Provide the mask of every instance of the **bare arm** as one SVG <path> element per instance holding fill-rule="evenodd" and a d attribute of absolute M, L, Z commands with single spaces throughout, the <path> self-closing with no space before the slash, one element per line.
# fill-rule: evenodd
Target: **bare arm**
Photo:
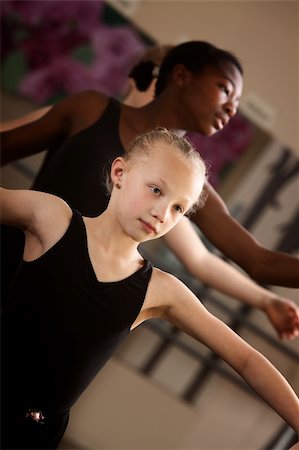
<path fill-rule="evenodd" d="M 205 206 L 194 214 L 191 218 L 198 226 L 212 243 L 216 247 L 223 253 L 245 270 L 251 278 L 261 283 L 291 287 L 299 287 L 299 259 L 288 254 L 269 250 L 264 247 L 240 224 L 231 216 L 227 208 L 221 198 L 210 185 L 207 185 L 209 191 L 209 195 Z"/>
<path fill-rule="evenodd" d="M 94 91 L 86 91 L 66 98 L 53 106 L 47 113 L 37 120 L 26 124 L 17 128 L 1 133 L 1 165 L 3 166 L 18 159 L 32 155 L 56 145 L 62 140 L 80 131 L 90 125 L 99 118 L 107 105 L 108 99 L 105 95 Z"/>
<path fill-rule="evenodd" d="M 23 116 L 18 118 L 5 121 L 0 124 L 0 132 L 8 131 L 15 128 L 28 124 L 36 120 L 37 120 L 43 116 L 50 110 L 51 106 L 47 106 L 40 108 L 29 113 Z"/>
<path fill-rule="evenodd" d="M 0 188 L 0 197 L 1 223 L 14 226 L 24 231 L 25 237 L 25 242 L 24 259 L 29 260 L 36 259 L 54 245 L 64 233 L 69 223 L 72 213 L 68 205 L 61 199 L 55 196 L 41 192 L 25 190 L 13 190 Z"/>
<path fill-rule="evenodd" d="M 150 293 L 153 298 L 157 297 L 163 307 L 157 308 L 157 316 L 168 321 L 208 347 L 237 371 L 250 386 L 298 433 L 299 429 L 299 401 L 297 396 L 286 380 L 264 356 L 249 345 L 227 326 L 207 311 L 191 291 L 182 283 L 170 274 L 155 270 Z"/>
<path fill-rule="evenodd" d="M 272 292 L 258 285 L 235 268 L 207 250 L 203 243 L 188 219 L 185 216 L 164 238 L 169 247 L 185 266 L 190 273 L 192 275 L 201 281 L 226 294 L 259 309 L 265 313 L 281 339 L 292 339 L 299 335 L 299 308 L 294 302 L 288 299 L 280 297 Z"/>

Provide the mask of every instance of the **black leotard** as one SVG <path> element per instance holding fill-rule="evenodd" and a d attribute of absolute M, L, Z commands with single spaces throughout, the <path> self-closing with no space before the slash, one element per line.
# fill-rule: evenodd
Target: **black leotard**
<path fill-rule="evenodd" d="M 71 137 L 57 143 L 57 147 L 49 149 L 39 172 L 32 186 L 33 189 L 54 194 L 62 198 L 73 208 L 79 210 L 84 216 L 97 216 L 106 209 L 109 198 L 103 182 L 103 173 L 115 157 L 124 154 L 124 149 L 119 138 L 119 125 L 121 105 L 117 100 L 110 98 L 107 107 L 102 115 L 94 124 Z M 1 280 L 1 302 L 5 302 L 8 297 L 14 275 L 22 258 L 24 243 L 24 236 L 20 231 L 11 227 L 1 226 Z"/>
<path fill-rule="evenodd" d="M 119 137 L 120 103 L 114 99 L 110 99 L 108 104 L 101 118 L 92 125 L 60 143 L 58 147 L 49 151 L 32 187 L 37 190 L 52 193 L 64 199 L 71 207 L 79 210 L 84 216 L 97 216 L 106 209 L 108 202 L 108 196 L 103 181 L 103 171 L 116 157 L 123 154 L 124 150 Z"/>
<path fill-rule="evenodd" d="M 146 261 L 143 267 L 125 279 L 117 282 L 101 282 L 97 280 L 88 253 L 86 231 L 82 216 L 75 210 L 70 225 L 62 238 L 49 250 L 35 261 L 22 263 L 16 278 L 11 297 L 2 315 L 2 347 L 3 391 L 2 410 L 4 442 L 3 448 L 52 448 L 50 443 L 55 442 L 71 406 L 127 335 L 143 304 L 152 271 L 152 265 Z M 36 423 L 25 416 L 29 409 L 41 410 L 46 417 L 45 424 Z M 30 431 L 33 422 L 34 432 Z"/>

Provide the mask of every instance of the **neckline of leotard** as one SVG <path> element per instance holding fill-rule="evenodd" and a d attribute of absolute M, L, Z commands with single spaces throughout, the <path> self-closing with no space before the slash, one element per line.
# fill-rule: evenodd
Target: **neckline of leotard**
<path fill-rule="evenodd" d="M 102 281 L 98 279 L 93 266 L 91 260 L 88 250 L 88 245 L 87 232 L 85 224 L 82 215 L 78 210 L 74 210 L 74 214 L 76 214 L 79 219 L 79 222 L 83 231 L 84 239 L 84 249 L 89 269 L 90 274 L 94 285 L 99 287 L 104 286 L 115 285 L 118 283 L 124 283 L 138 276 L 142 273 L 147 271 L 151 265 L 149 261 L 143 258 L 144 263 L 142 267 L 141 267 L 136 271 L 124 278 L 119 280 L 111 281 Z"/>

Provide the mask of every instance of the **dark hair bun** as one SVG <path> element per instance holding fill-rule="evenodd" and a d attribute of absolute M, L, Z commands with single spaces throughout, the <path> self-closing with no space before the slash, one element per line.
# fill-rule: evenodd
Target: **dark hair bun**
<path fill-rule="evenodd" d="M 149 61 L 142 61 L 135 66 L 131 71 L 129 74 L 129 77 L 134 79 L 136 86 L 139 91 L 146 91 L 149 87 L 151 83 L 155 76 L 154 74 L 154 70 L 156 66 L 152 61 L 148 60 Z"/>

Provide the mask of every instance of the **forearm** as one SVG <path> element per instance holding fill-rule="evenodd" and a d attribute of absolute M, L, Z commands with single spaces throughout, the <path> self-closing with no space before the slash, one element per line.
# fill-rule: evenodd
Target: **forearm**
<path fill-rule="evenodd" d="M 245 367 L 240 373 L 240 374 L 245 380 L 270 406 L 294 429 L 297 434 L 299 433 L 299 401 L 296 394 L 286 380 L 264 356 L 255 350 L 252 350 Z"/>
<path fill-rule="evenodd" d="M 215 239 L 210 234 L 203 230 L 211 242 L 224 254 L 237 264 L 254 280 L 262 284 L 275 285 L 295 288 L 299 288 L 299 258 L 282 252 L 270 250 L 264 247 L 251 235 L 231 218 L 232 230 L 229 232 L 225 230 L 225 226 L 222 227 L 221 232 Z"/>
<path fill-rule="evenodd" d="M 261 248 L 255 262 L 251 264 L 247 271 L 252 278 L 263 284 L 286 286 L 292 288 L 299 288 L 299 258 L 281 252 L 271 251 L 265 248 Z"/>
<path fill-rule="evenodd" d="M 22 158 L 27 157 L 45 150 L 57 145 L 64 138 L 68 135 L 69 127 L 69 123 L 68 118 L 61 113 L 58 107 L 47 107 L 37 111 L 31 116 L 20 120 L 18 128 L 13 128 L 6 126 L 7 131 L 1 132 L 1 166 L 5 165 Z"/>
<path fill-rule="evenodd" d="M 229 296 L 241 301 L 254 307 L 264 310 L 268 305 L 272 301 L 276 298 L 276 295 L 270 291 L 263 288 L 257 284 L 237 269 L 232 266 L 211 253 L 209 251 L 200 263 L 189 265 L 189 269 L 192 275 L 214 288 Z"/>
<path fill-rule="evenodd" d="M 180 329 L 209 348 L 240 374 L 243 378 L 255 391 L 263 399 L 298 433 L 299 429 L 299 401 L 296 394 L 286 380 L 265 357 L 249 345 L 225 324 L 210 313 L 186 287 L 177 280 L 169 284 L 167 292 L 167 299 L 165 303 L 169 305 L 165 318 Z"/>
<path fill-rule="evenodd" d="M 32 148 L 26 145 L 26 134 L 22 130 L 16 133 L 21 137 L 16 139 L 14 135 L 14 129 L 9 131 L 3 132 L 0 133 L 1 147 L 1 167 L 23 158 L 27 157 L 44 150 L 44 147 L 40 148 Z"/>
<path fill-rule="evenodd" d="M 167 244 L 173 252 L 184 265 L 190 274 L 204 283 L 228 295 L 257 308 L 264 309 L 271 300 L 275 297 L 274 294 L 258 285 L 239 270 L 234 267 L 217 256 L 208 251 L 201 241 L 200 238 L 188 220 L 184 218 L 175 228 L 164 237 Z"/>
<path fill-rule="evenodd" d="M 51 107 L 52 106 L 46 106 L 30 112 L 24 116 L 17 118 L 5 121 L 1 123 L 0 124 L 0 130 L 1 132 L 8 131 L 21 126 L 32 122 L 36 120 L 37 120 L 48 112 Z"/>

